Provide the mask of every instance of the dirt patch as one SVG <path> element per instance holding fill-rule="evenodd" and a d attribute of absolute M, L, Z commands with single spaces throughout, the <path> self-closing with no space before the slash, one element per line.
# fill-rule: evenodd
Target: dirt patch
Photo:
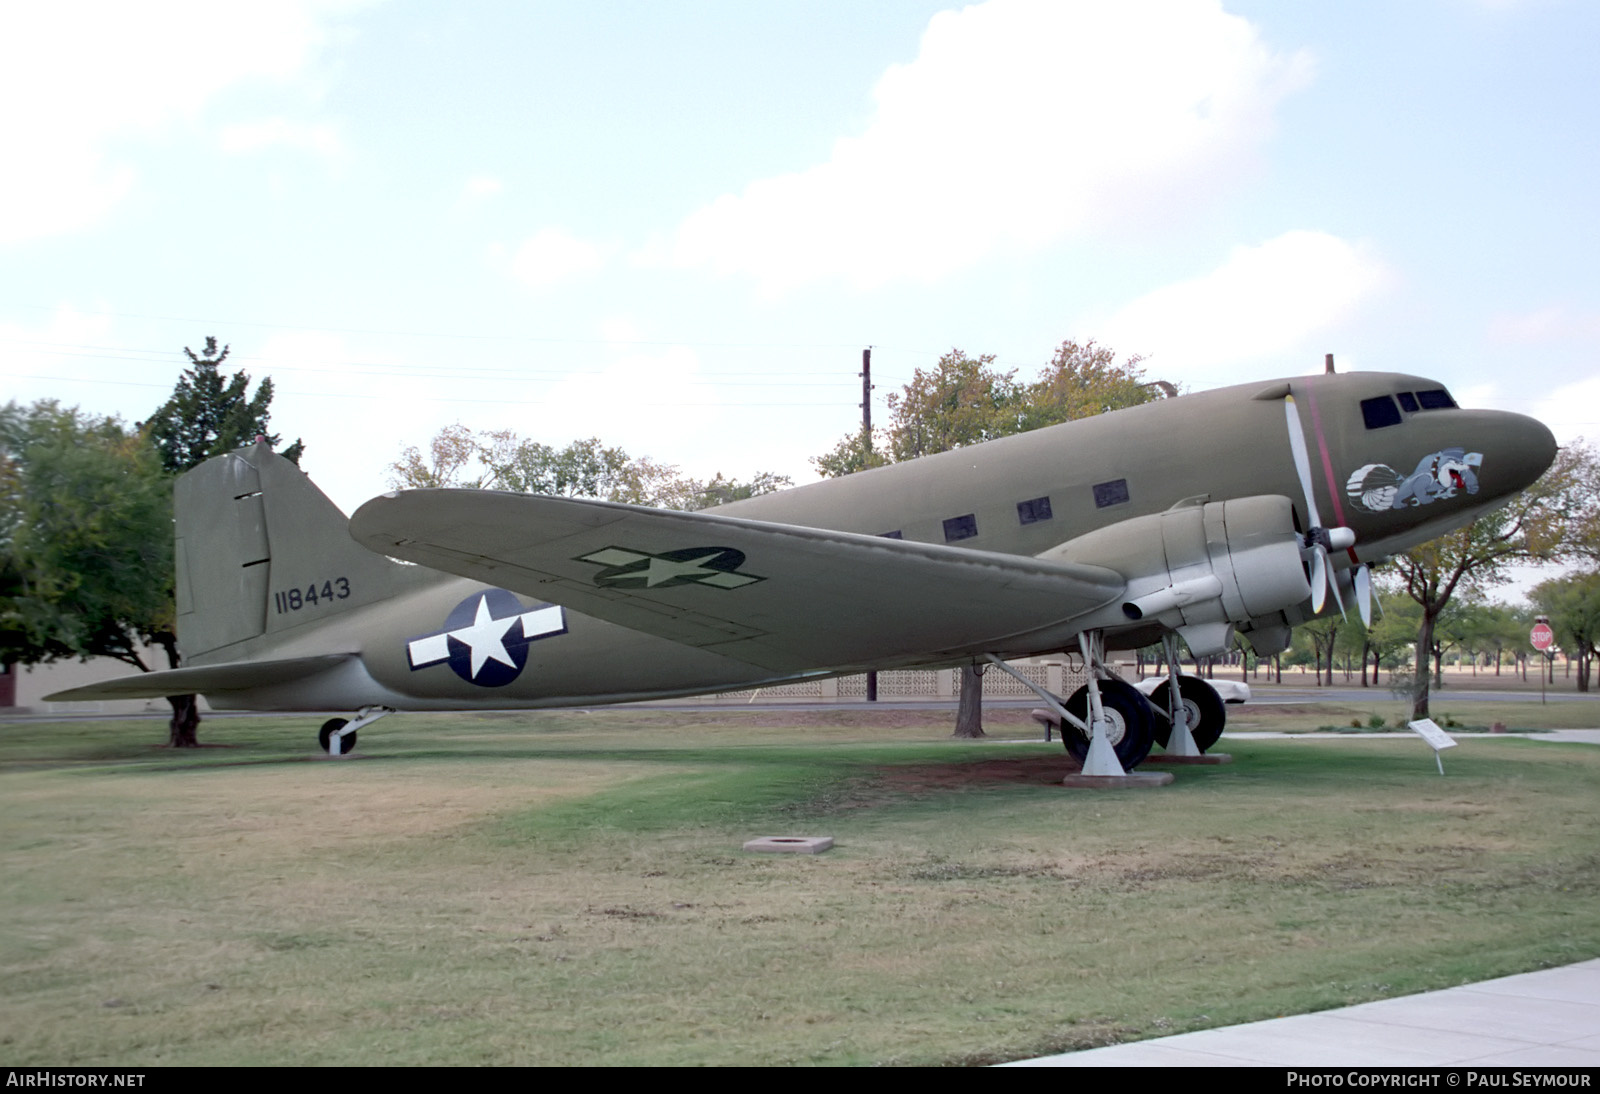
<path fill-rule="evenodd" d="M 828 728 L 851 727 L 922 728 L 949 733 L 954 723 L 954 709 L 899 709 L 887 706 L 873 710 L 857 710 L 822 708 L 811 710 L 735 710 L 697 713 L 684 719 L 700 725 L 755 725 L 777 728 Z M 1039 728 L 1024 708 L 998 708 L 984 711 L 983 724 L 991 729 L 1027 727 L 1034 731 Z"/>
<path fill-rule="evenodd" d="M 1060 757 L 1040 756 L 974 761 L 970 760 L 945 764 L 915 765 L 879 768 L 874 779 L 881 788 L 904 793 L 918 793 L 959 788 L 981 783 L 1019 783 L 1031 785 L 1059 784 L 1066 775 L 1081 772 L 1081 764 L 1063 751 Z"/>

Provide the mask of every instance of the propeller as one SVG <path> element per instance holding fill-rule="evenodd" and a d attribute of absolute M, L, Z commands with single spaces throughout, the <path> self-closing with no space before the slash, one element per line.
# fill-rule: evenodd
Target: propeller
<path fill-rule="evenodd" d="M 1341 616 L 1345 616 L 1344 602 L 1336 580 L 1331 575 L 1329 552 L 1351 548 L 1356 540 L 1355 532 L 1347 527 L 1323 527 L 1316 504 L 1308 450 L 1294 398 L 1291 393 L 1284 398 L 1291 451 L 1302 489 L 1310 528 L 1305 532 L 1303 553 L 1311 567 L 1312 608 L 1314 613 L 1320 613 L 1326 601 L 1327 592 L 1331 591 Z M 1363 564 L 1352 578 L 1363 620 L 1370 620 L 1370 579 Z"/>
<path fill-rule="evenodd" d="M 1350 589 L 1356 601 L 1364 627 L 1370 627 L 1373 616 L 1373 608 L 1376 598 L 1372 591 L 1370 567 L 1364 563 L 1340 575 L 1341 581 L 1348 581 Z M 1381 611 L 1381 601 L 1377 605 Z"/>

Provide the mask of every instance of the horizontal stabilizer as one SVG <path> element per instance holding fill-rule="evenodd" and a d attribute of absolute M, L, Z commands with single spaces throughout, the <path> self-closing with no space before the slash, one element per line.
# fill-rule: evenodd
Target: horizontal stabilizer
<path fill-rule="evenodd" d="M 206 694 L 245 690 L 306 677 L 332 668 L 356 655 L 344 653 L 264 661 L 244 661 L 135 674 L 54 693 L 43 698 L 50 702 L 66 702 L 152 698 L 194 693 Z"/>
<path fill-rule="evenodd" d="M 502 587 L 629 628 L 782 672 L 835 671 L 851 667 L 908 663 L 1013 648 L 1007 641 L 1055 628 L 1120 596 L 1125 580 L 1110 569 L 704 513 L 671 511 L 606 502 L 471 490 L 422 490 L 383 495 L 364 504 L 351 519 L 351 536 L 374 551 Z"/>

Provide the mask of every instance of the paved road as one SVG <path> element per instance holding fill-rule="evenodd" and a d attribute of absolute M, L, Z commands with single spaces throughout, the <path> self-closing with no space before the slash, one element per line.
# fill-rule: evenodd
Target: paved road
<path fill-rule="evenodd" d="M 1007 1066 L 1078 1066 L 1463 1067 L 1600 1068 L 1600 959 L 1579 964 L 1444 990 L 1326 1011 L 1016 1062 Z"/>

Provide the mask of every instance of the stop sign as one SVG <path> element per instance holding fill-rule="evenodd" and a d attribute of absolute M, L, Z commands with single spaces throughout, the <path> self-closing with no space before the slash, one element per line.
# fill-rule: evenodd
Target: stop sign
<path fill-rule="evenodd" d="M 1554 638 L 1553 630 L 1547 623 L 1539 622 L 1532 627 L 1530 634 L 1530 642 L 1536 650 L 1542 651 L 1546 650 L 1553 644 Z"/>

